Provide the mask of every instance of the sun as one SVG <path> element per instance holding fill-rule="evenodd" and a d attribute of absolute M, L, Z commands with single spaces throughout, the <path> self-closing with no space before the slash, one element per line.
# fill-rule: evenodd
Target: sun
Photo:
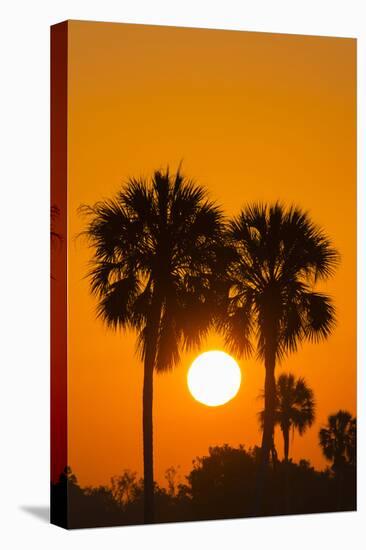
<path fill-rule="evenodd" d="M 217 406 L 225 404 L 233 398 L 237 393 L 240 387 L 241 381 L 241 371 L 236 361 L 228 354 L 222 351 L 213 350 L 201 354 L 195 359 L 188 370 L 187 379 L 188 387 L 193 397 L 199 402 L 209 406 Z"/>

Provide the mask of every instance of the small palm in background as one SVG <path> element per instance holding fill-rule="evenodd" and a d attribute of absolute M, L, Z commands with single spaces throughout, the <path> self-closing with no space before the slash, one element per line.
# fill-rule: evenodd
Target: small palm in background
<path fill-rule="evenodd" d="M 291 429 L 298 432 L 301 437 L 307 428 L 311 427 L 315 419 L 315 404 L 313 391 L 308 386 L 303 378 L 296 379 L 294 375 L 290 373 L 280 375 L 277 380 L 276 385 L 275 424 L 279 426 L 282 432 L 284 443 L 284 458 L 287 463 L 289 458 L 290 433 Z M 264 410 L 259 413 L 262 428 L 264 420 Z"/>
<path fill-rule="evenodd" d="M 323 453 L 327 460 L 332 461 L 332 469 L 336 474 L 340 473 L 348 466 L 354 466 L 356 461 L 356 418 L 351 415 L 348 411 L 340 410 L 335 414 L 329 415 L 327 425 L 320 430 L 319 435 L 319 442 L 322 449 Z"/>

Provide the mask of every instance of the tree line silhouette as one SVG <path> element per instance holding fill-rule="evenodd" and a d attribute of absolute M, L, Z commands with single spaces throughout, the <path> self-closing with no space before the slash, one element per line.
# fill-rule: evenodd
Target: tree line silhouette
<path fill-rule="evenodd" d="M 110 329 L 127 328 L 135 330 L 137 346 L 144 368 L 143 393 L 143 485 L 134 482 L 134 504 L 143 502 L 143 522 L 159 521 L 155 505 L 160 499 L 177 497 L 158 488 L 154 480 L 153 447 L 153 374 L 169 371 L 179 363 L 181 351 L 200 347 L 209 330 L 214 329 L 222 333 L 229 351 L 239 357 L 256 354 L 264 364 L 264 407 L 260 415 L 262 434 L 261 446 L 252 450 L 224 448 L 218 453 L 238 453 L 238 461 L 247 462 L 255 473 L 254 491 L 254 514 L 264 513 L 269 501 L 264 497 L 286 471 L 287 480 L 292 471 L 334 483 L 333 475 L 316 472 L 309 466 L 289 464 L 289 435 L 291 427 L 302 433 L 314 420 L 314 396 L 303 379 L 295 380 L 292 374 L 280 376 L 276 383 L 276 365 L 304 341 L 317 342 L 329 336 L 335 324 L 335 310 L 330 296 L 315 290 L 317 283 L 332 276 L 339 261 L 339 255 L 324 231 L 313 223 L 307 213 L 295 206 L 287 207 L 279 203 L 248 205 L 232 220 L 226 218 L 221 207 L 209 199 L 205 188 L 184 177 L 179 169 L 174 175 L 168 169 L 156 171 L 150 180 L 130 178 L 114 198 L 101 201 L 91 206 L 83 205 L 79 210 L 88 217 L 84 233 L 92 250 L 91 267 L 88 274 L 91 291 L 98 301 L 97 314 Z M 281 427 L 284 439 L 286 468 L 279 464 L 274 443 L 275 424 Z M 74 492 L 78 486 L 73 478 L 67 481 Z M 197 474 L 195 468 L 187 479 L 193 480 Z M 88 490 L 79 489 L 86 498 Z M 190 494 L 191 502 L 199 502 Z"/>
<path fill-rule="evenodd" d="M 167 488 L 154 484 L 155 522 L 170 522 L 253 517 L 253 502 L 256 497 L 256 478 L 261 466 L 261 448 L 247 449 L 243 446 L 235 447 L 224 445 L 210 448 L 207 456 L 197 457 L 193 462 L 193 468 L 185 478 L 185 483 L 177 483 L 177 469 L 169 468 L 166 473 Z M 260 516 L 355 510 L 356 506 L 356 420 L 345 410 L 328 417 L 328 424 L 319 431 L 319 441 L 325 456 L 332 466 L 321 471 L 314 470 L 309 461 L 303 459 L 295 463 L 290 459 L 277 460 L 276 465 L 270 469 L 266 482 Z M 66 468 L 57 484 L 52 485 L 53 510 L 61 512 L 60 501 L 67 493 L 68 513 L 68 528 L 142 524 L 144 519 L 144 481 L 134 472 L 127 470 L 112 478 L 108 486 L 90 487 L 80 487 L 75 476 L 70 468 Z"/>

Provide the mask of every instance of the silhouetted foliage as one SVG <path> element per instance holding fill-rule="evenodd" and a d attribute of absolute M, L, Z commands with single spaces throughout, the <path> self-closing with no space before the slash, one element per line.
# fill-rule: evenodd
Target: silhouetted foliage
<path fill-rule="evenodd" d="M 329 415 L 326 427 L 322 428 L 319 433 L 319 441 L 324 455 L 328 460 L 333 462 L 332 469 L 336 472 L 348 465 L 354 465 L 356 458 L 356 419 L 348 411 L 340 410 L 335 414 Z"/>
<path fill-rule="evenodd" d="M 186 478 L 186 482 L 166 489 L 154 484 L 155 517 L 157 522 L 171 522 L 250 517 L 253 515 L 253 502 L 256 492 L 256 476 L 261 464 L 261 453 L 258 447 L 246 450 L 244 446 L 235 447 L 224 445 L 210 448 L 207 456 L 197 457 L 193 462 L 193 468 Z M 307 460 L 301 459 L 298 464 L 291 462 L 278 462 L 275 468 L 269 467 L 267 482 L 264 489 L 263 505 L 259 515 L 265 516 L 272 515 L 329 512 L 340 510 L 356 510 L 356 488 L 355 477 L 349 477 L 343 491 L 339 494 L 339 484 L 332 470 L 316 471 Z M 112 478 L 110 486 L 93 488 L 89 487 L 81 488 L 69 468 L 68 475 L 61 475 L 59 483 L 52 485 L 52 492 L 54 504 L 63 492 L 67 483 L 67 498 L 69 509 L 68 528 L 75 528 L 100 526 L 141 524 L 144 520 L 143 507 L 144 480 L 137 478 L 136 474 L 127 470 L 120 475 Z M 290 495 L 283 490 L 288 480 Z"/>
<path fill-rule="evenodd" d="M 344 510 L 344 503 L 353 487 L 356 487 L 356 418 L 351 415 L 348 411 L 340 410 L 337 413 L 329 415 L 327 425 L 319 431 L 319 441 L 324 455 L 332 464 L 331 468 L 337 483 L 337 496 L 338 510 Z M 354 494 L 355 504 L 356 507 L 356 494 Z"/>
<path fill-rule="evenodd" d="M 255 487 L 256 457 L 258 458 L 257 450 L 246 452 L 244 447 L 234 448 L 227 445 L 221 447 L 210 447 L 208 456 L 197 458 L 194 462 L 194 468 L 188 476 L 188 493 L 192 500 L 192 511 L 197 519 L 240 517 L 251 515 L 252 502 Z"/>
<path fill-rule="evenodd" d="M 174 497 L 176 494 L 177 489 L 176 484 L 176 479 L 178 472 L 177 468 L 171 467 L 166 470 L 165 477 L 168 487 L 168 493 L 170 497 Z"/>
<path fill-rule="evenodd" d="M 136 498 L 136 482 L 137 474 L 129 470 L 125 470 L 123 474 L 119 476 L 112 477 L 111 482 L 111 487 L 113 496 L 116 501 L 125 509 L 130 503 L 130 502 Z"/>

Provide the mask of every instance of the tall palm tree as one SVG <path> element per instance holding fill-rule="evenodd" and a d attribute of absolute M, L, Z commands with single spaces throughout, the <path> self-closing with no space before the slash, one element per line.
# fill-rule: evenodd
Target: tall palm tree
<path fill-rule="evenodd" d="M 209 329 L 212 317 L 214 279 L 218 247 L 222 237 L 223 216 L 221 210 L 208 199 L 204 188 L 185 178 L 178 170 L 174 176 L 167 171 L 156 171 L 150 181 L 131 178 L 114 199 L 101 201 L 90 207 L 86 206 L 81 208 L 89 217 L 89 222 L 85 232 L 94 251 L 90 273 L 91 291 L 99 298 L 98 314 L 111 329 L 128 328 L 137 332 L 137 346 L 144 365 L 143 402 L 144 510 L 144 522 L 149 523 L 154 522 L 153 434 L 152 412 L 153 406 L 153 371 L 166 372 L 179 362 L 180 350 L 198 344 Z"/>
<path fill-rule="evenodd" d="M 284 445 L 284 456 L 285 462 L 288 462 L 289 456 L 289 450 L 290 432 L 291 428 L 298 431 L 301 437 L 307 428 L 312 426 L 315 418 L 315 404 L 313 392 L 308 386 L 303 378 L 296 379 L 292 373 L 286 374 L 284 373 L 279 376 L 276 383 L 275 425 L 279 425 L 283 435 Z M 263 427 L 264 411 L 260 412 L 260 419 Z"/>
<path fill-rule="evenodd" d="M 277 362 L 289 353 L 297 350 L 299 343 L 307 340 L 315 342 L 328 337 L 335 323 L 335 311 L 330 297 L 313 289 L 317 281 L 329 278 L 333 273 L 338 261 L 338 254 L 323 231 L 312 223 L 308 214 L 295 207 L 285 209 L 279 202 L 271 205 L 254 204 L 247 207 L 229 223 L 228 237 L 235 252 L 235 256 L 228 271 L 228 276 L 231 285 L 226 316 L 220 322 L 225 334 L 227 345 L 238 355 L 248 355 L 255 349 L 265 365 L 264 404 L 264 416 L 262 442 L 262 462 L 268 465 L 270 452 L 273 447 L 276 401 L 275 367 Z"/>
<path fill-rule="evenodd" d="M 324 455 L 328 460 L 333 462 L 332 468 L 336 474 L 341 472 L 347 464 L 354 465 L 356 458 L 356 418 L 351 415 L 348 411 L 340 410 L 335 414 L 329 415 L 327 425 L 319 431 L 319 442 Z"/>

